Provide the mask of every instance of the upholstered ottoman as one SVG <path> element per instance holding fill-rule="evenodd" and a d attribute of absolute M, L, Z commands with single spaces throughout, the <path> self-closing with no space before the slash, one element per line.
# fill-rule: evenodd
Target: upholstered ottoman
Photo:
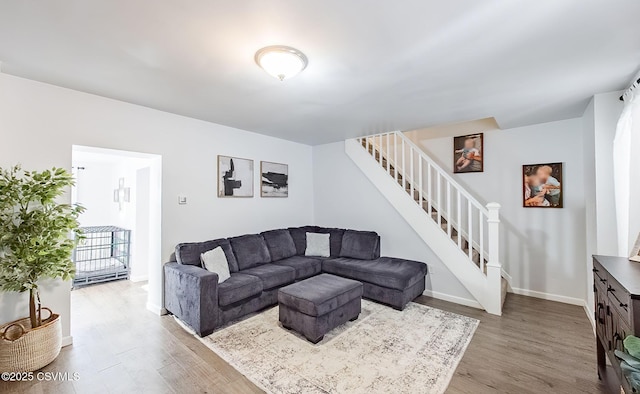
<path fill-rule="evenodd" d="M 363 284 L 357 281 L 343 278 L 329 274 L 322 274 L 282 288 L 278 291 L 279 313 L 279 319 L 283 327 L 294 330 L 303 335 L 311 342 L 315 344 L 322 340 L 326 333 L 349 320 L 356 320 L 361 312 L 361 299 L 363 292 Z"/>

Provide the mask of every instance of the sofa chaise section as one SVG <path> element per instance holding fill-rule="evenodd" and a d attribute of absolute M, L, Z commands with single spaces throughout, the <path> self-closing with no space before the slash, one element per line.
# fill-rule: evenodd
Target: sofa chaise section
<path fill-rule="evenodd" d="M 402 310 L 412 300 L 424 292 L 425 288 L 425 278 L 427 271 L 427 265 L 420 262 L 402 259 L 386 257 L 380 257 L 374 260 L 367 260 L 342 257 L 334 259 L 328 259 L 323 262 L 323 272 L 332 274 L 362 282 L 364 286 L 364 292 L 363 297 L 389 305 L 397 309 Z"/>

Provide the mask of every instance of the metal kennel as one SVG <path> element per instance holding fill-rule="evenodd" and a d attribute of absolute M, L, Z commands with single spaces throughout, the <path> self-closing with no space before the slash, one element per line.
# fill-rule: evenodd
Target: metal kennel
<path fill-rule="evenodd" d="M 128 279 L 130 272 L 131 230 L 124 229 L 116 226 L 94 226 L 81 228 L 84 236 L 75 249 L 73 255 L 76 271 L 76 275 L 73 282 L 74 287 L 115 280 Z"/>

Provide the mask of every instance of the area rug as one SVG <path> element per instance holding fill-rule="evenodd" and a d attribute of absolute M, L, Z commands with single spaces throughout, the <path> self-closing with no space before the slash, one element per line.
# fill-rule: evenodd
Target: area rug
<path fill-rule="evenodd" d="M 410 303 L 402 312 L 363 299 L 361 315 L 358 320 L 343 325 L 327 334 L 322 341 L 314 345 L 294 332 L 283 328 L 278 321 L 278 308 L 276 307 L 221 329 L 200 340 L 259 387 L 268 393 L 438 393 L 444 392 L 478 325 L 478 320 L 414 303 Z"/>

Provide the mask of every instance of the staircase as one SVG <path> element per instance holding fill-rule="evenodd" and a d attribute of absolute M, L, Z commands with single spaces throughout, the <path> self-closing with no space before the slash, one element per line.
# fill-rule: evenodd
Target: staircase
<path fill-rule="evenodd" d="M 493 203 L 482 205 L 417 146 L 401 132 L 391 132 L 345 141 L 345 150 L 348 155 L 396 209 L 487 312 L 497 315 L 501 313 L 507 287 L 506 281 L 502 278 L 502 269 L 499 260 L 499 204 Z"/>

